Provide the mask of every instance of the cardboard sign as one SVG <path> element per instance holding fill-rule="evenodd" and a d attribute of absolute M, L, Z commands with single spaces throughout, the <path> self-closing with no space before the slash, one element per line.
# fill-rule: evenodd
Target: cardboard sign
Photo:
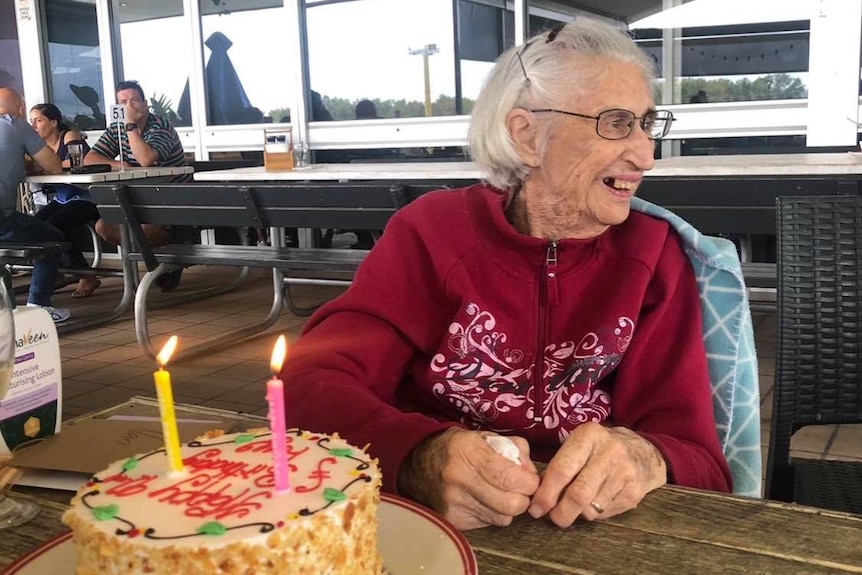
<path fill-rule="evenodd" d="M 30 0 L 18 0 L 18 12 L 20 20 L 32 20 L 32 8 Z"/>
<path fill-rule="evenodd" d="M 15 450 L 10 465 L 17 467 L 93 474 L 103 469 L 114 461 L 158 449 L 164 446 L 160 421 L 97 419 L 93 418 L 67 424 L 61 433 L 32 445 Z M 190 441 L 208 431 L 225 427 L 222 422 L 202 421 L 178 421 L 180 441 L 184 443 Z"/>
<path fill-rule="evenodd" d="M 55 325 L 45 310 L 33 307 L 18 307 L 14 313 L 16 341 L 15 359 L 9 391 L 0 403 L 0 454 L 7 454 L 17 446 L 36 439 L 48 437 L 59 432 L 62 419 L 62 382 L 59 343 Z"/>

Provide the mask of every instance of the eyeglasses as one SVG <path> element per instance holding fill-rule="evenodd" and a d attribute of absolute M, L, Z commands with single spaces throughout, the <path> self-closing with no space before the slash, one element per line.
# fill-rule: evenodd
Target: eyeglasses
<path fill-rule="evenodd" d="M 608 140 L 620 140 L 628 137 L 632 133 L 636 120 L 650 140 L 660 140 L 668 134 L 675 119 L 670 111 L 662 110 L 651 111 L 639 117 L 630 111 L 621 109 L 614 109 L 603 111 L 597 116 L 593 116 L 555 109 L 531 109 L 532 113 L 541 113 L 552 112 L 596 121 L 596 133 L 601 137 Z"/>
<path fill-rule="evenodd" d="M 535 38 L 524 44 L 522 48 L 515 52 L 516 56 L 521 68 L 526 81 L 529 85 L 530 80 L 525 67 L 522 56 L 530 46 L 536 39 Z M 554 41 L 559 33 L 565 25 L 563 22 L 549 31 L 545 41 L 546 45 Z"/>

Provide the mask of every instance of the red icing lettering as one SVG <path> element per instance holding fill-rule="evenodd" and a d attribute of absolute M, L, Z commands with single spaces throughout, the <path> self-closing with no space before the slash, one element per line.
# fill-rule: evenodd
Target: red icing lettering
<path fill-rule="evenodd" d="M 265 452 L 271 452 L 271 442 L 268 440 L 264 441 L 258 441 L 245 444 L 237 447 L 236 452 L 239 453 L 254 452 L 252 453 Z"/>
<path fill-rule="evenodd" d="M 134 496 L 148 489 L 148 484 L 158 477 L 154 475 L 143 475 L 138 478 L 131 478 L 122 473 L 104 478 L 102 482 L 104 486 L 115 483 L 116 485 L 110 487 L 104 492 L 108 495 L 120 497 Z"/>
<path fill-rule="evenodd" d="M 311 449 L 307 446 L 299 450 L 295 449 L 294 442 L 295 438 L 291 436 L 288 436 L 286 442 L 286 449 L 289 460 L 295 459 L 308 452 Z"/>
<path fill-rule="evenodd" d="M 164 504 L 180 507 L 185 516 L 203 519 L 223 520 L 229 518 L 242 518 L 262 508 L 273 495 L 272 489 L 274 485 L 273 467 L 268 457 L 258 457 L 259 461 L 253 463 L 230 458 L 239 453 L 262 454 L 271 452 L 271 443 L 268 438 L 228 448 L 228 455 L 216 446 L 209 447 L 183 460 L 187 475 L 155 490 L 151 483 L 160 476 L 154 475 L 143 475 L 133 479 L 123 472 L 102 479 L 105 494 L 120 497 L 132 496 L 144 493 L 146 497 Z M 299 448 L 293 437 L 288 436 L 286 448 L 291 472 L 295 482 L 300 484 L 293 487 L 297 493 L 306 493 L 322 489 L 325 481 L 330 478 L 333 467 L 337 465 L 337 457 L 324 457 L 303 478 L 295 461 L 312 450 L 307 446 Z"/>
<path fill-rule="evenodd" d="M 298 485 L 294 488 L 298 493 L 302 493 L 314 491 L 321 488 L 323 480 L 330 478 L 330 471 L 324 469 L 324 465 L 333 465 L 337 464 L 337 459 L 334 457 L 327 457 L 322 459 L 318 462 L 317 467 L 308 474 L 307 479 L 315 482 L 316 483 L 305 485 Z"/>
<path fill-rule="evenodd" d="M 253 464 L 244 462 L 221 458 L 222 451 L 217 448 L 212 448 L 190 457 L 183 460 L 184 465 L 190 468 L 195 472 L 202 471 L 217 471 L 221 475 L 225 477 L 239 477 L 247 480 L 257 475 L 272 473 L 271 466 L 263 463 Z M 245 451 L 261 451 L 259 448 Z"/>
<path fill-rule="evenodd" d="M 253 492 L 249 487 L 235 493 L 231 492 L 232 483 L 221 476 L 210 476 L 204 473 L 187 478 L 174 484 L 150 493 L 149 497 L 167 504 L 187 507 L 184 514 L 190 517 L 224 519 L 232 516 L 241 518 L 262 507 L 262 500 L 270 499 L 273 493 L 269 490 Z"/>

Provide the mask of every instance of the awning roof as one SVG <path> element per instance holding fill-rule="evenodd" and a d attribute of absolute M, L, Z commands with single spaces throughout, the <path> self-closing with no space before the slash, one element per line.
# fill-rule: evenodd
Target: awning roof
<path fill-rule="evenodd" d="M 818 4 L 817 0 L 695 0 L 629 23 L 631 29 L 644 29 L 657 28 L 661 29 L 712 26 L 721 26 L 758 23 L 809 20 L 816 14 Z"/>

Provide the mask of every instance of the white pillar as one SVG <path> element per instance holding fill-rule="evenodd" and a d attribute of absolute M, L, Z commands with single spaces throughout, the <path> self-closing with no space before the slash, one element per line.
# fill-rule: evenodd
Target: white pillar
<path fill-rule="evenodd" d="M 857 120 L 859 101 L 860 59 L 860 38 L 862 34 L 862 0 L 819 0 L 811 16 L 808 91 L 807 146 L 829 146 L 856 145 L 857 126 L 846 118 Z"/>
<path fill-rule="evenodd" d="M 48 101 L 46 85 L 42 62 L 46 62 L 47 58 L 42 49 L 48 44 L 42 42 L 42 31 L 39 3 L 35 0 L 15 1 L 15 7 L 18 41 L 21 63 L 22 82 L 24 90 L 25 105 L 29 109 L 32 105 Z"/>

